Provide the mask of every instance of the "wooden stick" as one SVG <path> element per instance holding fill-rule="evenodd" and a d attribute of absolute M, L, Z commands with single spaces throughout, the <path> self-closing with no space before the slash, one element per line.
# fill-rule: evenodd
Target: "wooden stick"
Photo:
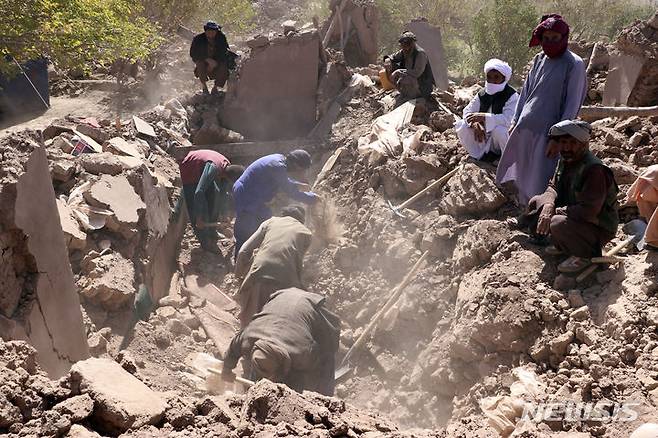
<path fill-rule="evenodd" d="M 632 243 L 636 236 L 631 236 L 617 245 L 609 251 L 603 254 L 604 257 L 609 257 L 614 256 L 618 253 L 623 249 Z M 598 268 L 598 264 L 593 264 L 587 268 L 577 277 L 576 282 L 580 283 L 586 279 L 590 275 Z"/>
<path fill-rule="evenodd" d="M 592 121 L 609 117 L 615 117 L 626 118 L 634 116 L 645 117 L 658 116 L 658 106 L 644 107 L 607 107 L 587 106 L 583 106 L 579 113 L 579 117 L 584 120 Z"/>
<path fill-rule="evenodd" d="M 325 48 L 328 46 L 330 40 L 333 35 L 337 20 L 337 15 L 341 15 L 346 2 L 346 0 L 342 0 L 338 6 L 327 31 L 325 35 L 322 43 L 322 47 Z"/>
<path fill-rule="evenodd" d="M 446 183 L 450 178 L 456 174 L 460 167 L 457 167 L 451 171 L 413 196 L 409 199 L 401 204 L 395 209 L 401 210 L 407 207 L 426 194 L 434 189 L 439 187 Z"/>
<path fill-rule="evenodd" d="M 235 381 L 251 387 L 255 385 L 255 382 L 252 381 L 238 376 L 236 376 Z M 222 370 L 220 370 L 213 368 L 207 368 L 207 371 L 213 374 L 222 376 Z"/>
<path fill-rule="evenodd" d="M 596 257 L 591 259 L 591 262 L 597 264 L 612 264 L 625 261 L 624 260 L 624 259 L 619 257 L 610 256 L 606 257 Z"/>

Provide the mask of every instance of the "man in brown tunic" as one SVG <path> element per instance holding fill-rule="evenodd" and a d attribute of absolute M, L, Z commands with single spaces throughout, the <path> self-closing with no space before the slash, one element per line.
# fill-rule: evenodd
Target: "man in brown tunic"
<path fill-rule="evenodd" d="M 246 368 L 251 370 L 254 379 L 266 378 L 274 382 L 282 383 L 299 392 L 306 390 L 313 391 L 329 396 L 334 394 L 335 355 L 338 350 L 340 334 L 340 319 L 324 307 L 325 300 L 323 296 L 295 288 L 291 288 L 277 291 L 250 323 L 234 337 L 224 357 L 223 372 L 224 379 L 230 381 L 236 377 L 232 372 L 241 356 L 247 361 Z"/>
<path fill-rule="evenodd" d="M 565 255 L 569 257 L 557 267 L 559 271 L 565 273 L 578 273 L 590 264 L 590 258 L 600 256 L 602 247 L 615 236 L 619 220 L 617 209 L 617 196 L 618 188 L 611 170 L 592 154 L 588 147 L 591 128 L 586 122 L 566 120 L 553 125 L 549 132 L 550 142 L 549 146 L 559 151 L 561 159 L 556 172 L 544 194 L 533 197 L 529 202 L 528 211 L 521 219 L 521 223 L 529 226 L 531 233 L 540 237 L 549 235 L 553 245 L 547 248 L 546 252 L 553 255 Z"/>
<path fill-rule="evenodd" d="M 238 253 L 235 271 L 237 278 L 244 278 L 237 295 L 241 307 L 240 320 L 242 328 L 246 327 L 253 315 L 260 311 L 273 293 L 278 290 L 293 287 L 302 287 L 301 276 L 304 255 L 310 246 L 312 233 L 304 224 L 305 213 L 303 208 L 296 205 L 282 209 L 282 217 L 273 217 L 262 223 L 256 232 L 247 240 Z"/>

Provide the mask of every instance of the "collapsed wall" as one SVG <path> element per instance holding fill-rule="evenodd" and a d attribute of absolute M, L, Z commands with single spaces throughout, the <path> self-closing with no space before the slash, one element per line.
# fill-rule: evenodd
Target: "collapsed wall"
<path fill-rule="evenodd" d="M 658 104 L 658 87 L 655 78 L 658 73 L 658 12 L 648 20 L 638 22 L 621 31 L 616 43 L 615 48 L 610 55 L 610 62 L 608 78 L 606 82 L 603 105 L 651 106 Z"/>
<path fill-rule="evenodd" d="M 5 339 L 26 339 L 37 349 L 42 366 L 53 377 L 58 377 L 66 373 L 72 364 L 89 356 L 88 349 L 83 327 L 80 304 L 67 254 L 65 239 L 61 227 L 45 149 L 37 143 L 37 136 L 9 136 L 0 143 L 0 155 L 2 159 L 0 169 L 0 242 L 2 246 L 0 272 L 0 336 Z"/>
<path fill-rule="evenodd" d="M 405 28 L 414 33 L 418 40 L 418 44 L 426 51 L 430 63 L 436 84 L 436 88 L 440 90 L 447 90 L 449 85 L 447 66 L 441 31 L 438 27 L 432 25 L 425 19 L 417 19 L 410 22 Z"/>
<path fill-rule="evenodd" d="M 244 60 L 240 69 L 238 79 L 229 83 L 227 95 L 220 113 L 221 125 L 238 132 L 250 139 L 262 140 L 285 139 L 306 136 L 316 123 L 316 96 L 319 78 L 320 60 L 320 38 L 316 30 L 306 30 L 299 32 L 288 32 L 286 36 L 279 36 L 271 39 L 262 35 L 248 42 L 251 49 L 249 56 Z"/>
<path fill-rule="evenodd" d="M 332 0 L 330 6 L 332 13 L 323 26 L 322 30 L 324 47 L 338 50 L 342 52 L 346 63 L 351 66 L 367 66 L 378 62 L 378 53 L 379 19 L 378 10 L 373 0 Z"/>

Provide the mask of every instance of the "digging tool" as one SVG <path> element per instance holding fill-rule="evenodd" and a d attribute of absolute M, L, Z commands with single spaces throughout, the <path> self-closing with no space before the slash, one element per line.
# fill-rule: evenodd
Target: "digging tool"
<path fill-rule="evenodd" d="M 335 372 L 335 380 L 339 380 L 351 371 L 351 367 L 349 361 L 354 352 L 361 348 L 368 339 L 370 334 L 374 331 L 379 321 L 397 301 L 406 287 L 411 281 L 417 272 L 418 272 L 429 255 L 429 251 L 425 251 L 423 254 L 403 279 L 400 284 L 393 289 L 384 305 L 375 315 L 356 341 L 350 348 L 344 357 L 338 368 Z"/>
<path fill-rule="evenodd" d="M 456 174 L 460 167 L 457 167 L 413 196 L 406 201 L 401 204 L 397 206 L 393 206 L 389 200 L 388 205 L 395 214 L 403 218 L 405 217 L 400 211 L 406 208 L 422 197 L 429 192 L 440 187 L 446 183 L 452 176 Z"/>
<path fill-rule="evenodd" d="M 603 254 L 603 258 L 608 258 L 616 255 L 625 248 L 633 244 L 640 245 L 644 237 L 647 226 L 647 224 L 641 220 L 635 219 L 624 225 L 623 230 L 631 236 L 620 243 L 610 250 Z M 594 263 L 583 271 L 576 279 L 578 283 L 582 282 L 598 268 L 598 264 Z"/>
<path fill-rule="evenodd" d="M 462 120 L 461 117 L 460 117 L 454 113 L 441 102 L 437 100 L 437 102 L 440 108 L 447 113 L 451 115 L 452 115 L 455 120 L 455 122 L 458 122 Z"/>
<path fill-rule="evenodd" d="M 255 386 L 255 382 L 252 381 L 238 376 L 236 376 L 235 379 L 236 382 L 243 384 L 249 387 Z M 221 370 L 214 368 L 207 368 L 207 371 L 213 375 L 217 375 L 222 376 L 222 370 Z"/>

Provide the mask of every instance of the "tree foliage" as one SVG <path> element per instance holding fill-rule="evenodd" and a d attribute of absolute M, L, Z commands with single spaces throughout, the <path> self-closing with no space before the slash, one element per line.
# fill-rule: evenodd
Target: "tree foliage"
<path fill-rule="evenodd" d="M 141 0 L 146 16 L 167 31 L 172 31 L 180 24 L 187 26 L 194 29 L 198 29 L 208 20 L 217 21 L 227 32 L 239 32 L 250 30 L 254 24 L 255 12 L 251 2 L 247 0 L 217 0 L 210 2 L 202 0 Z"/>
<path fill-rule="evenodd" d="M 520 74 L 536 49 L 529 48 L 528 44 L 532 31 L 538 22 L 537 13 L 532 3 L 527 0 L 495 0 L 484 7 L 473 19 L 475 57 L 476 65 L 481 66 L 490 58 L 499 58 L 509 63 L 515 73 Z"/>
<path fill-rule="evenodd" d="M 4 55 L 11 55 L 20 62 L 43 56 L 49 57 L 53 63 L 64 68 L 75 68 L 90 69 L 93 64 L 107 65 L 117 59 L 136 60 L 147 56 L 157 47 L 161 40 L 156 29 L 141 15 L 142 9 L 140 4 L 130 0 L 0 0 L 0 51 Z"/>

